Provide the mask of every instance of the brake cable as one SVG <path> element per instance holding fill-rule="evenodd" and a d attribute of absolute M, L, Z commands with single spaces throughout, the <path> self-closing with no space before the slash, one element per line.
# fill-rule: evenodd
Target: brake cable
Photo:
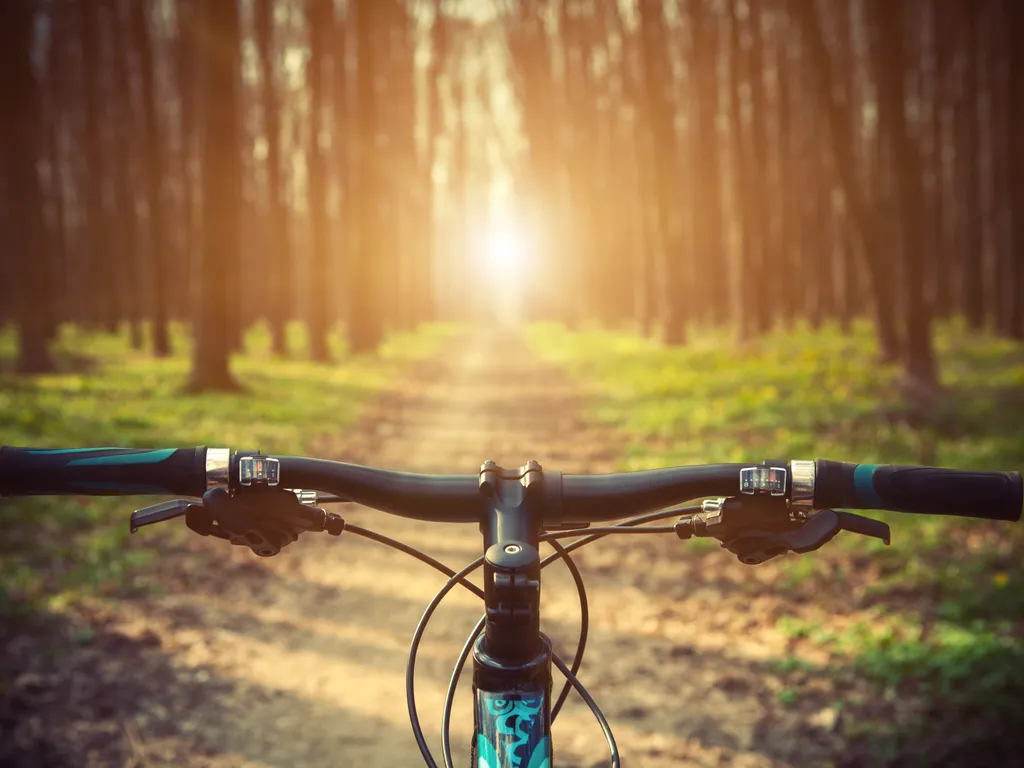
<path fill-rule="evenodd" d="M 552 711 L 552 722 L 567 697 L 569 686 L 574 687 L 591 709 L 608 742 L 614 766 L 619 766 L 617 746 L 607 720 L 600 708 L 576 676 L 582 661 L 588 629 L 589 618 L 586 612 L 586 594 L 582 578 L 568 553 L 612 534 L 674 532 L 674 528 L 652 526 L 642 530 L 630 530 L 645 523 L 698 511 L 700 507 L 678 507 L 628 519 L 613 526 L 564 530 L 542 535 L 541 540 L 547 541 L 557 550 L 541 562 L 541 569 L 557 559 L 564 559 L 572 574 L 581 598 L 581 631 L 571 669 L 554 653 L 551 660 L 567 679 Z M 483 599 L 483 591 L 465 577 L 482 565 L 484 558 L 480 557 L 457 572 L 422 551 L 379 533 L 354 525 L 345 525 L 344 530 L 388 546 L 411 556 L 449 576 L 449 580 L 432 599 L 420 620 L 412 639 L 406 675 L 407 702 L 413 734 L 428 768 L 438 768 L 428 746 L 420 724 L 415 699 L 415 664 L 417 652 L 427 625 L 438 605 L 457 583 L 462 585 L 475 595 Z M 468 639 L 452 681 L 456 684 L 472 646 L 484 623 L 483 618 Z M 447 699 L 442 728 L 442 741 L 445 751 L 446 767 L 451 765 L 450 740 L 444 719 L 450 720 L 451 703 Z M 568 546 L 562 547 L 555 539 L 582 535 Z"/>
<path fill-rule="evenodd" d="M 454 761 L 451 750 L 450 735 L 451 714 L 459 680 L 477 638 L 483 630 L 486 619 L 485 615 L 479 621 L 468 637 L 454 668 L 446 695 L 441 724 L 442 754 L 446 768 L 454 768 Z M 589 633 L 589 607 L 584 581 L 573 559 L 557 541 L 552 540 L 548 542 L 565 563 L 575 582 L 580 601 L 581 625 L 570 673 L 575 678 L 581 665 Z M 557 700 L 551 711 L 552 726 L 572 686 L 571 680 L 567 677 Z"/>
<path fill-rule="evenodd" d="M 692 505 L 687 505 L 634 517 L 617 524 L 610 528 L 629 527 L 634 527 L 647 522 L 652 522 L 672 517 L 693 514 L 700 511 L 700 506 Z M 621 533 L 621 531 L 604 532 L 604 528 L 599 532 L 594 532 L 595 529 L 575 529 L 579 531 L 592 531 L 589 535 L 583 536 L 565 547 L 566 552 L 570 553 L 584 546 L 614 533 Z M 558 558 L 558 554 L 552 554 L 540 562 L 542 568 Z"/>
<path fill-rule="evenodd" d="M 573 559 L 560 543 L 552 539 L 548 543 L 565 563 L 575 582 L 580 601 L 580 631 L 577 641 L 577 647 L 571 667 L 572 674 L 577 675 L 581 665 L 589 633 L 589 605 L 584 581 Z M 551 722 L 554 723 L 570 691 L 570 684 L 567 679 L 552 709 Z"/>
<path fill-rule="evenodd" d="M 416 655 L 426 627 L 439 604 L 459 581 L 482 564 L 485 558 L 481 557 L 471 563 L 447 582 L 434 597 L 428 605 L 416 628 L 411 642 L 406 678 L 407 701 L 412 729 L 423 758 L 429 768 L 438 768 L 424 737 L 415 702 L 414 677 Z M 612 534 L 623 533 L 623 528 L 632 528 L 648 522 L 698 511 L 699 507 L 687 506 L 674 508 L 631 518 L 593 534 L 578 539 L 563 549 L 567 553 Z M 567 678 L 568 682 L 581 692 L 581 696 L 591 709 L 604 731 L 607 721 L 597 704 L 571 671 L 556 655 L 551 654 L 555 665 Z M 613 767 L 618 765 L 617 749 L 609 727 L 606 734 L 614 760 Z M 541 569 L 562 555 L 557 552 L 541 561 Z M 572 536 L 585 529 L 572 529 L 567 532 L 556 532 Z M 666 530 L 674 532 L 674 528 Z"/>
<path fill-rule="evenodd" d="M 422 756 L 429 768 L 438 768 L 426 742 L 419 719 L 415 701 L 415 663 L 420 642 L 431 617 L 439 604 L 459 581 L 483 564 L 485 558 L 481 556 L 450 578 L 429 603 L 414 632 L 410 647 L 406 673 L 406 694 L 411 726 Z"/>
<path fill-rule="evenodd" d="M 346 524 L 345 531 L 350 532 L 393 548 L 415 558 L 439 571 L 449 577 L 454 577 L 456 572 L 431 556 L 409 545 L 374 531 L 350 524 Z M 475 584 L 463 578 L 458 582 L 480 599 L 484 599 L 484 592 Z"/>

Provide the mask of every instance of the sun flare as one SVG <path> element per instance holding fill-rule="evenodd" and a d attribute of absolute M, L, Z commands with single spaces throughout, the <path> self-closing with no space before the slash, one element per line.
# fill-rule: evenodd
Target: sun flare
<path fill-rule="evenodd" d="M 525 241 L 521 232 L 508 225 L 493 226 L 486 234 L 482 255 L 488 267 L 505 272 L 509 271 L 517 267 L 525 267 L 527 252 Z"/>

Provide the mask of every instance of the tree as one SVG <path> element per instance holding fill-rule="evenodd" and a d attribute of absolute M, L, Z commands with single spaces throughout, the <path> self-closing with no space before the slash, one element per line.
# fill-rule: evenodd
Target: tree
<path fill-rule="evenodd" d="M 117 304 L 115 249 L 113 243 L 112 217 L 105 203 L 105 187 L 108 176 L 103 149 L 103 132 L 105 95 L 102 89 L 101 73 L 102 69 L 101 54 L 103 47 L 100 25 L 101 4 L 80 0 L 77 4 L 85 92 L 84 159 L 87 166 L 87 187 L 84 191 L 87 213 L 90 274 L 91 321 L 111 332 L 115 331 L 120 314 Z"/>
<path fill-rule="evenodd" d="M 288 213 L 284 195 L 281 154 L 281 128 L 280 115 L 282 104 L 277 84 L 275 70 L 276 52 L 274 31 L 276 0 L 257 0 L 255 15 L 256 38 L 259 51 L 261 98 L 264 137 L 266 142 L 267 194 L 266 247 L 270 257 L 264 263 L 288 265 L 286 269 L 267 270 L 267 313 L 271 335 L 272 352 L 277 355 L 286 355 L 286 323 L 290 314 L 292 249 L 288 229 Z"/>
<path fill-rule="evenodd" d="M 927 224 L 921 162 L 918 146 L 910 134 L 905 111 L 905 80 L 907 68 L 903 53 L 906 30 L 903 5 L 886 0 L 872 0 L 873 14 L 879 32 L 877 78 L 879 99 L 880 133 L 883 139 L 888 141 L 892 150 L 892 171 L 895 175 L 902 245 L 905 341 L 903 361 L 906 372 L 915 385 L 931 390 L 937 386 L 937 374 L 931 340 L 931 317 L 924 296 L 924 272 L 927 235 Z"/>
<path fill-rule="evenodd" d="M 376 84 L 379 62 L 378 36 L 381 28 L 381 3 L 377 0 L 359 0 L 350 6 L 355 13 L 358 57 L 357 83 L 358 143 L 357 164 L 359 227 L 359 247 L 349 266 L 349 339 L 351 351 L 358 352 L 376 350 L 383 336 L 383 318 L 382 313 L 383 293 L 382 276 L 386 274 L 388 256 L 381 247 L 385 224 L 381 208 L 384 189 L 382 170 L 386 160 L 386 147 L 379 142 L 379 108 Z"/>
<path fill-rule="evenodd" d="M 113 195 L 117 212 L 118 252 L 118 273 L 123 276 L 120 287 L 125 292 L 121 304 L 123 319 L 128 321 L 130 343 L 133 349 L 141 349 L 143 345 L 142 322 L 145 293 L 142 289 L 142 274 L 132 170 L 135 151 L 136 117 L 132 96 L 132 76 L 133 64 L 123 11 L 125 4 L 119 0 L 107 0 L 113 31 L 113 105 L 115 110 L 114 131 L 117 144 L 120 148 L 119 159 L 113 169 Z M 142 3 L 131 3 L 138 7 Z"/>
<path fill-rule="evenodd" d="M 0 148 L 5 174 L 9 183 L 6 198 L 9 219 L 5 231 L 19 233 L 13 244 L 19 249 L 19 287 L 17 292 L 19 353 L 17 371 L 28 374 L 48 373 L 54 368 L 47 344 L 46 307 L 49 303 L 50 277 L 47 273 L 45 255 L 47 244 L 42 215 L 43 199 L 37 164 L 41 151 L 42 125 L 38 84 L 32 61 L 35 3 L 30 0 L 9 0 L 0 5 L 0 71 L 4 72 L 5 82 L 0 92 L 0 112 L 4 117 L 0 124 L 3 140 Z"/>
<path fill-rule="evenodd" d="M 181 292 L 188 297 L 190 309 L 194 310 L 198 303 L 196 274 L 198 267 L 200 248 L 198 228 L 200 218 L 197 211 L 198 196 L 196 192 L 197 138 L 196 112 L 198 91 L 196 87 L 195 66 L 196 50 L 194 46 L 196 39 L 196 0 L 176 0 L 177 34 L 173 47 L 174 63 L 180 109 L 178 128 L 181 139 L 180 154 L 180 179 L 182 191 L 180 212 L 181 248 L 180 263 L 187 278 Z"/>
<path fill-rule="evenodd" d="M 724 256 L 726 241 L 723 235 L 722 168 L 716 122 L 719 107 L 718 62 L 718 15 L 702 0 L 693 0 L 687 5 L 692 38 L 692 76 L 695 80 L 695 102 L 690 134 L 689 157 L 693 171 L 690 175 L 693 227 L 693 247 L 697 280 L 695 287 L 711 296 L 726 296 L 727 274 Z M 712 299 L 709 313 L 712 320 L 719 323 L 728 322 L 726 301 Z"/>
<path fill-rule="evenodd" d="M 900 358 L 900 342 L 893 309 L 892 275 L 882 223 L 858 177 L 853 134 L 847 112 L 849 106 L 843 90 L 837 87 L 832 62 L 815 5 L 805 0 L 790 0 L 789 9 L 800 28 L 808 56 L 808 73 L 811 77 L 815 101 L 826 118 L 833 160 L 853 230 L 857 236 L 871 282 L 879 342 L 884 362 L 897 362 Z"/>
<path fill-rule="evenodd" d="M 645 91 L 645 123 L 650 132 L 653 145 L 653 180 L 656 192 L 657 218 L 663 264 L 666 313 L 664 318 L 663 339 L 667 344 L 683 344 L 686 340 L 686 319 L 681 312 L 686 290 L 683 280 L 683 257 L 673 224 L 675 192 L 674 185 L 677 142 L 674 111 L 666 90 L 667 83 L 671 81 L 663 5 L 659 0 L 641 0 L 639 4 Z"/>
<path fill-rule="evenodd" d="M 229 358 L 232 347 L 233 304 L 228 301 L 230 290 L 230 266 L 237 262 L 240 245 L 239 218 L 242 205 L 239 112 L 241 28 L 237 0 L 196 3 L 196 31 L 202 44 L 196 46 L 202 110 L 200 122 L 201 182 L 204 211 L 199 299 L 191 377 L 187 389 L 193 392 L 212 390 L 238 390 L 239 386 L 230 372 Z"/>
<path fill-rule="evenodd" d="M 308 166 L 308 205 L 311 228 L 311 282 L 308 293 L 309 305 L 309 331 L 311 358 L 324 363 L 330 359 L 327 337 L 329 326 L 328 312 L 330 292 L 328 257 L 328 232 L 326 190 L 326 165 L 321 146 L 322 120 L 326 91 L 323 81 L 325 65 L 330 55 L 325 44 L 331 37 L 330 33 L 333 22 L 333 6 L 331 0 L 311 0 L 308 13 L 311 47 L 307 72 L 310 94 L 310 107 L 308 144 L 306 154 Z"/>
<path fill-rule="evenodd" d="M 171 351 L 168 328 L 167 293 L 169 289 L 168 270 L 168 241 L 163 184 L 166 173 L 165 151 L 157 111 L 158 93 L 155 82 L 152 37 L 146 3 L 130 1 L 133 36 L 138 46 L 142 91 L 142 120 L 145 139 L 145 193 L 149 215 L 148 229 L 151 263 L 150 315 L 152 330 L 153 353 L 158 357 L 168 356 Z"/>
<path fill-rule="evenodd" d="M 1009 152 L 1008 162 L 1012 187 L 1010 199 L 1012 226 L 1012 244 L 1009 259 L 1013 267 L 1012 276 L 1013 284 L 1010 335 L 1017 339 L 1024 339 L 1024 42 L 1024 9 L 1018 1 L 1004 4 L 1009 10 L 1006 28 L 1006 43 L 1010 53 L 1007 101 L 1009 105 Z"/>

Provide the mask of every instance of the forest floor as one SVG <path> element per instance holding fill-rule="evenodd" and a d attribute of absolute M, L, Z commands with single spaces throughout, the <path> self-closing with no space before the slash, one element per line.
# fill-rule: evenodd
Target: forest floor
<path fill-rule="evenodd" d="M 154 533 L 164 550 L 129 585 L 85 595 L 9 625 L 1 635 L 0 766 L 414 766 L 421 763 L 408 724 L 404 692 L 405 662 L 412 629 L 444 578 L 412 559 L 355 536 L 307 536 L 269 561 L 218 541 Z M 893 622 L 901 608 L 919 608 L 936 589 L 918 584 L 880 596 L 870 588 L 888 577 L 864 549 L 838 547 L 820 571 L 789 563 L 749 568 L 705 542 L 685 544 L 672 537 L 624 537 L 598 542 L 577 557 L 589 590 L 592 629 L 581 676 L 613 725 L 625 766 L 641 768 L 676 766 L 802 766 L 900 763 L 987 765 L 1020 752 L 1019 706 L 979 718 L 977 699 L 948 690 L 983 672 L 999 679 L 978 695 L 1020 693 L 1020 648 L 1004 640 L 1019 636 L 1019 620 L 984 643 L 971 634 L 965 656 L 954 635 L 916 632 L 911 643 Z M 485 458 L 515 467 L 532 458 L 566 472 L 607 472 L 637 461 L 636 430 L 606 413 L 610 399 L 583 385 L 557 343 L 489 335 L 450 340 L 446 353 L 415 361 L 378 389 L 344 430 L 304 446 L 309 454 L 409 470 L 474 472 Z M 456 590 L 443 605 L 422 646 L 418 663 L 418 700 L 422 722 L 437 754 L 439 714 L 453 663 L 480 611 L 477 599 Z M 457 568 L 480 554 L 480 534 L 473 526 L 429 525 L 347 506 L 338 508 L 347 520 L 404 540 Z M 586 705 L 572 697 L 555 725 L 556 765 L 591 768 L 608 764 L 603 739 Z M 564 571 L 545 571 L 543 625 L 563 657 L 571 656 L 579 621 L 575 589 Z M 456 700 L 453 745 L 467 753 L 471 716 L 468 674 Z M 927 664 L 946 691 L 922 690 L 914 676 Z M 958 733 L 920 727 L 926 721 L 972 725 Z M 896 658 L 890 665 L 879 659 L 880 648 Z M 662 445 L 666 464 L 679 457 Z M 880 646 L 874 627 L 889 632 Z"/>

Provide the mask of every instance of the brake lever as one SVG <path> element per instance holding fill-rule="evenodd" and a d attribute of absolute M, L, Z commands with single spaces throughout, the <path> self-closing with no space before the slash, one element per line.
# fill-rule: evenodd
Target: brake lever
<path fill-rule="evenodd" d="M 825 509 L 815 514 L 799 527 L 784 531 L 768 532 L 751 529 L 738 531 L 736 536 L 723 540 L 723 547 L 736 554 L 739 560 L 746 564 L 754 565 L 788 552 L 802 554 L 816 550 L 834 538 L 839 531 L 844 530 L 880 539 L 888 546 L 891 540 L 890 526 L 883 522 L 851 513 Z"/>
<path fill-rule="evenodd" d="M 191 500 L 183 499 L 174 499 L 132 511 L 130 518 L 130 532 L 134 534 L 142 527 L 174 519 L 186 514 L 190 506 L 194 506 L 196 502 Z"/>
<path fill-rule="evenodd" d="M 234 545 L 247 546 L 257 555 L 267 557 L 278 554 L 282 548 L 295 541 L 301 533 L 309 531 L 325 531 L 333 535 L 340 535 L 344 529 L 345 523 L 342 517 L 311 505 L 316 503 L 315 493 L 272 488 L 247 490 L 233 495 L 221 488 L 208 490 L 200 502 L 182 499 L 170 500 L 137 510 L 131 514 L 130 529 L 133 534 L 142 527 L 184 516 L 189 529 L 201 535 L 222 538 Z"/>

